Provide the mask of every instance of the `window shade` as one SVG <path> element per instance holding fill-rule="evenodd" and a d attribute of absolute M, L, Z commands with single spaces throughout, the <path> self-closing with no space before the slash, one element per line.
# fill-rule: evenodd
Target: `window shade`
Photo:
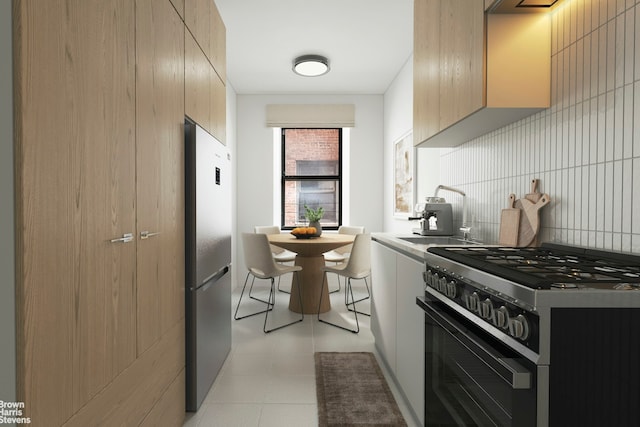
<path fill-rule="evenodd" d="M 351 104 L 319 104 L 315 105 L 299 104 L 271 104 L 266 106 L 266 125 L 270 127 L 293 128 L 330 128 L 355 127 L 355 105 Z"/>

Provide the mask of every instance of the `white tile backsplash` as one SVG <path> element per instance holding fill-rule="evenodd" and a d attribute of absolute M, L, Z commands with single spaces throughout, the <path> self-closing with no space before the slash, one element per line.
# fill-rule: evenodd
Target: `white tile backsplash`
<path fill-rule="evenodd" d="M 540 178 L 539 190 L 550 194 L 553 203 L 541 210 L 541 240 L 629 252 L 640 253 L 640 195 L 636 195 L 640 186 L 640 54 L 636 54 L 636 46 L 640 46 L 640 4 L 632 0 L 565 0 L 565 4 L 552 17 L 552 55 L 551 108 L 451 149 L 441 149 L 440 182 L 464 190 L 468 195 L 469 218 L 475 237 L 487 243 L 497 243 L 500 210 L 506 207 L 509 193 L 514 192 L 519 199 L 529 192 L 531 178 Z M 461 220 L 459 196 L 447 193 L 446 198 L 453 203 L 457 222 Z"/>

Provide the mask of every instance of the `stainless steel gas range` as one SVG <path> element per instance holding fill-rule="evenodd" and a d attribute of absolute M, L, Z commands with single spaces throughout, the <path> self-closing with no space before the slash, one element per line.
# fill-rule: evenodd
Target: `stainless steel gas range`
<path fill-rule="evenodd" d="M 473 246 L 429 247 L 426 255 L 425 296 L 416 302 L 425 312 L 425 422 L 427 426 L 636 426 L 640 425 L 640 257 L 630 255 L 552 244 L 544 244 L 539 248 L 516 248 Z"/>

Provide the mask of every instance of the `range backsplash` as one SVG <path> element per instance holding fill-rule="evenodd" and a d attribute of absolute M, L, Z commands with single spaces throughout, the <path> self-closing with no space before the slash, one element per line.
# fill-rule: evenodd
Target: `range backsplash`
<path fill-rule="evenodd" d="M 513 191 L 518 199 L 529 192 L 531 178 L 540 178 L 540 191 L 551 195 L 552 203 L 541 210 L 541 240 L 626 252 L 640 253 L 640 121 L 640 4 L 622 0 L 567 0 L 552 16 L 552 107 L 542 112 L 452 149 L 440 149 L 440 181 L 467 192 L 473 236 L 487 243 L 497 243 L 501 208 L 507 207 L 508 195 Z M 460 220 L 458 195 L 448 194 L 457 209 L 455 216 Z"/>

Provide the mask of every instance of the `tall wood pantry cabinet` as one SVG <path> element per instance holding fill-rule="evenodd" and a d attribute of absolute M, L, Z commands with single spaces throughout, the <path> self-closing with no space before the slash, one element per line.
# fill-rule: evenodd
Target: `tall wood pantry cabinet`
<path fill-rule="evenodd" d="M 184 19 L 194 0 L 13 0 L 16 203 L 16 299 L 17 399 L 25 403 L 24 414 L 34 426 L 148 425 L 181 426 L 184 419 L 184 143 L 185 87 L 190 77 L 185 74 L 185 39 L 192 37 Z M 226 104 L 205 87 L 208 103 Z"/>

